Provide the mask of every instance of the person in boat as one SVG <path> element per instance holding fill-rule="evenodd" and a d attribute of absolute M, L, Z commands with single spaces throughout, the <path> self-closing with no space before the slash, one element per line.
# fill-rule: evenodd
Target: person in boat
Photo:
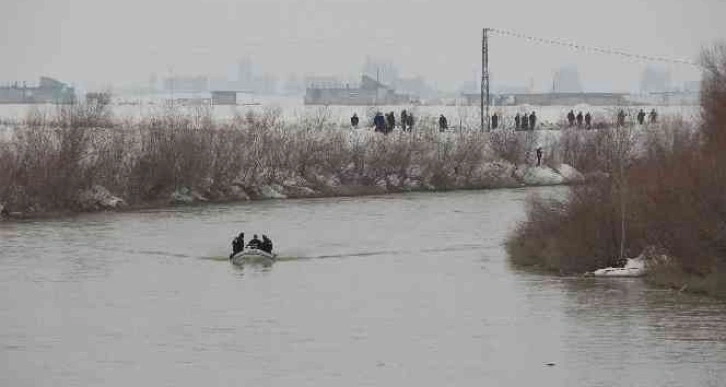
<path fill-rule="evenodd" d="M 254 249 L 261 249 L 262 242 L 259 240 L 257 234 L 253 234 L 253 239 L 249 241 L 248 245 L 247 243 L 247 248 Z"/>
<path fill-rule="evenodd" d="M 263 234 L 262 237 L 262 241 L 260 249 L 268 253 L 272 253 L 273 246 L 272 242 L 267 236 Z"/>
<path fill-rule="evenodd" d="M 231 259 L 234 255 L 243 250 L 244 246 L 244 233 L 242 232 L 236 237 L 235 237 L 232 243 L 232 254 L 229 255 Z"/>

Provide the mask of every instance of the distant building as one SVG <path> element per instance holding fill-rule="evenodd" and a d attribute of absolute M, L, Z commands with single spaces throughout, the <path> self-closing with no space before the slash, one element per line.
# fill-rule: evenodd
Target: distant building
<path fill-rule="evenodd" d="M 660 93 L 673 91 L 671 88 L 671 79 L 670 72 L 665 68 L 653 66 L 647 66 L 644 70 L 641 78 L 640 89 L 641 93 Z"/>
<path fill-rule="evenodd" d="M 173 77 L 168 77 L 163 80 L 163 89 L 165 92 L 184 93 L 198 93 L 210 90 L 209 89 L 209 79 L 205 76 L 171 76 Z"/>
<path fill-rule="evenodd" d="M 583 89 L 581 85 L 580 76 L 577 67 L 571 66 L 563 66 L 553 75 L 553 82 L 552 93 L 582 93 Z"/>
<path fill-rule="evenodd" d="M 111 103 L 112 97 L 111 93 L 107 92 L 90 92 L 85 95 L 86 103 L 90 105 L 108 105 Z"/>
<path fill-rule="evenodd" d="M 49 77 L 41 77 L 38 86 L 28 86 L 24 83 L 20 84 L 16 82 L 8 86 L 0 86 L 0 104 L 33 104 L 48 103 L 67 104 L 74 103 L 76 99 L 75 91 L 73 87 Z"/>
<path fill-rule="evenodd" d="M 418 77 L 408 78 L 398 78 L 395 83 L 395 89 L 402 93 L 415 96 L 421 98 L 423 97 L 428 98 L 433 98 L 439 94 L 437 90 L 427 84 L 425 79 L 419 75 Z M 478 91 L 478 86 L 473 89 Z"/>
<path fill-rule="evenodd" d="M 362 75 L 361 83 L 358 88 L 352 88 L 348 86 L 342 87 L 338 86 L 330 87 L 311 86 L 307 88 L 304 100 L 305 105 L 389 105 L 406 104 L 411 103 L 412 99 L 409 95 L 398 94 L 391 88 L 381 83 L 366 75 Z"/>
<path fill-rule="evenodd" d="M 212 101 L 212 105 L 237 105 L 237 91 L 212 91 L 211 93 Z"/>

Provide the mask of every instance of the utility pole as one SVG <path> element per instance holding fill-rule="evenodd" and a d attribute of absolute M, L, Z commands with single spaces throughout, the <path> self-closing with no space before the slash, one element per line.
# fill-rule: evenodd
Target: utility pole
<path fill-rule="evenodd" d="M 485 116 L 486 118 L 486 126 L 487 130 L 491 130 L 490 111 L 490 94 L 489 77 L 488 54 L 488 36 L 489 28 L 483 28 L 482 49 L 482 74 L 480 96 L 480 107 L 481 127 L 481 131 L 484 131 L 485 125 Z M 486 113 L 484 108 L 485 104 L 486 100 Z"/>

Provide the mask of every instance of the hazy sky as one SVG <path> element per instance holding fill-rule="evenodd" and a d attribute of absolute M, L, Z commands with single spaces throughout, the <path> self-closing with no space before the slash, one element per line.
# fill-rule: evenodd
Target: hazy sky
<path fill-rule="evenodd" d="M 539 36 L 574 40 L 584 44 L 616 48 L 644 54 L 695 59 L 701 47 L 726 36 L 726 23 L 719 19 L 726 14 L 726 0 L 508 0 L 500 1 L 476 0 L 414 1 L 390 0 L 0 0 L 0 22 L 6 32 L 0 36 L 0 81 L 24 80 L 35 81 L 40 75 L 50 75 L 69 82 L 93 84 L 146 81 L 153 70 L 158 73 L 228 75 L 240 57 L 249 56 L 261 68 L 284 77 L 288 73 L 325 75 L 336 74 L 358 75 L 366 54 L 392 59 L 403 76 L 422 75 L 437 86 L 451 89 L 468 80 L 475 80 L 480 66 L 481 28 L 489 26 Z M 494 36 L 491 41 L 491 71 L 495 81 L 528 84 L 546 88 L 559 65 L 576 65 L 589 88 L 624 89 L 639 81 L 644 64 L 611 56 L 578 53 L 564 48 L 537 45 L 513 38 Z M 669 66 L 675 80 L 696 79 L 699 71 L 683 66 Z"/>

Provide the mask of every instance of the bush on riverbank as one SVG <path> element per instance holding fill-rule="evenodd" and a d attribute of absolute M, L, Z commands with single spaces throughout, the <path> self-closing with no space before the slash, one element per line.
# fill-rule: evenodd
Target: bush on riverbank
<path fill-rule="evenodd" d="M 613 130 L 615 141 L 607 142 L 606 152 L 609 156 L 599 160 L 595 168 L 609 172 L 609 178 L 587 186 L 574 187 L 566 201 L 556 202 L 535 198 L 528 203 L 527 220 L 518 227 L 507 242 L 507 248 L 513 263 L 523 266 L 535 266 L 548 270 L 566 273 L 579 273 L 618 264 L 623 214 L 625 227 L 625 255 L 632 258 L 650 245 L 666 251 L 677 263 L 668 267 L 656 267 L 650 279 L 656 283 L 680 288 L 688 283 L 688 289 L 715 295 L 726 295 L 726 162 L 723 150 L 726 146 L 726 45 L 716 50 L 706 53 L 704 61 L 706 70 L 702 93 L 703 121 L 701 130 L 694 130 L 681 122 L 669 122 L 633 141 L 628 140 L 627 129 Z"/>
<path fill-rule="evenodd" d="M 395 132 L 385 136 L 366 130 L 340 130 L 323 109 L 312 117 L 301 118 L 294 125 L 282 122 L 279 111 L 272 109 L 260 114 L 249 113 L 226 122 L 213 121 L 210 111 L 202 109 L 193 114 L 181 114 L 171 109 L 136 122 L 116 120 L 102 106 L 78 106 L 59 110 L 56 116 L 31 112 L 24 124 L 13 128 L 9 141 L 0 141 L 0 203 L 11 212 L 28 214 L 61 211 L 86 211 L 129 205 L 133 207 L 170 205 L 175 202 L 243 200 L 253 198 L 351 195 L 391 192 L 520 186 L 524 184 L 552 184 L 570 180 L 550 171 L 557 179 L 539 182 L 536 175 L 527 173 L 534 159 L 532 149 L 537 142 L 538 133 L 505 131 L 482 133 L 477 131 L 441 133 L 423 124 L 412 133 Z M 554 162 L 555 155 L 546 155 L 545 161 Z"/>

